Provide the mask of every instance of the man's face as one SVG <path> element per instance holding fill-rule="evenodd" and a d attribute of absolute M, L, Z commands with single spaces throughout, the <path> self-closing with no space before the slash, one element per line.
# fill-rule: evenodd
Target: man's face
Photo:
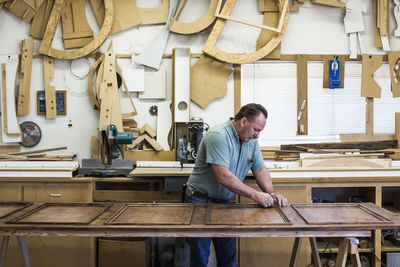
<path fill-rule="evenodd" d="M 264 128 L 266 124 L 266 119 L 262 113 L 261 113 L 256 117 L 251 122 L 245 117 L 241 119 L 241 128 L 239 132 L 238 133 L 241 141 L 246 142 L 250 141 L 252 139 L 258 138 L 260 133 Z"/>

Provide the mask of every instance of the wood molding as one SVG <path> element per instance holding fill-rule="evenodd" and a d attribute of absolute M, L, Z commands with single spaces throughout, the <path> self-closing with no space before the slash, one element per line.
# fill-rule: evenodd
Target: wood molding
<path fill-rule="evenodd" d="M 241 107 L 241 65 L 237 64 L 235 64 L 234 67 L 234 114 L 237 114 Z"/>
<path fill-rule="evenodd" d="M 307 65 L 308 61 L 306 55 L 298 55 L 297 62 L 297 120 L 297 135 L 308 135 L 308 74 Z"/>

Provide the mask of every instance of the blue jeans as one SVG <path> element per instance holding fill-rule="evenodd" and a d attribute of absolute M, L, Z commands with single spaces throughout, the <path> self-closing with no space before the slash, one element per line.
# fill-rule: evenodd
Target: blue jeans
<path fill-rule="evenodd" d="M 217 267 L 237 267 L 236 258 L 236 242 L 235 238 L 214 238 L 203 237 L 199 238 L 187 238 L 190 248 L 190 267 L 206 267 L 208 263 L 208 259 L 210 254 L 210 245 L 212 240 L 215 249 L 217 262 Z M 185 194 L 184 203 L 215 203 L 211 200 L 208 200 L 204 198 L 194 195 L 189 196 Z"/>

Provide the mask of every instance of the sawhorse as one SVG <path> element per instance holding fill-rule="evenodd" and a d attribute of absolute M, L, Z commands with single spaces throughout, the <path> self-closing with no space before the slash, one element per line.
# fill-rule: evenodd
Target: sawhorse
<path fill-rule="evenodd" d="M 336 259 L 336 263 L 335 267 L 345 267 L 347 256 L 349 252 L 351 256 L 352 267 L 361 267 L 360 257 L 359 255 L 358 248 L 359 240 L 356 238 L 344 238 L 340 244 L 338 252 L 338 255 Z M 302 237 L 296 237 L 293 248 L 289 267 L 295 267 L 297 263 L 299 253 L 302 240 Z M 315 237 L 309 237 L 311 247 L 313 262 L 315 267 L 321 267 L 321 261 L 319 256 L 318 249 Z"/>
<path fill-rule="evenodd" d="M 17 235 L 17 238 L 21 252 L 23 257 L 24 265 L 26 267 L 31 267 L 31 264 L 30 264 L 28 252 L 25 241 L 24 236 L 21 235 Z M 1 250 L 0 267 L 4 267 L 7 250 L 9 241 L 9 236 L 3 236 L 2 246 Z"/>

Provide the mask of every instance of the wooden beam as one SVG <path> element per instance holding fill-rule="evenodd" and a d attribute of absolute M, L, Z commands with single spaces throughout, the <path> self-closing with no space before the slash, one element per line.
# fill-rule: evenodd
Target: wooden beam
<path fill-rule="evenodd" d="M 23 78 L 20 81 L 18 93 L 17 108 L 17 116 L 25 116 L 29 114 L 30 110 L 30 90 L 31 80 L 32 62 L 34 45 L 34 41 L 31 39 L 26 39 L 22 41 L 21 46 L 22 51 L 21 56 L 21 73 L 23 74 Z"/>
<path fill-rule="evenodd" d="M 45 92 L 46 114 L 46 119 L 53 119 L 57 117 L 56 98 L 55 87 L 50 85 L 50 81 L 54 76 L 54 59 L 50 57 L 44 56 L 43 59 L 43 63 L 44 85 Z"/>
<path fill-rule="evenodd" d="M 241 66 L 240 64 L 236 64 L 232 67 L 234 67 L 234 114 L 237 114 L 241 107 Z"/>
<path fill-rule="evenodd" d="M 373 120 L 374 116 L 374 98 L 368 97 L 366 99 L 366 135 L 371 136 L 373 135 L 374 129 L 374 124 Z"/>
<path fill-rule="evenodd" d="M 307 135 L 308 133 L 308 78 L 307 63 L 308 63 L 306 55 L 298 55 L 297 60 L 297 100 L 297 135 Z"/>

